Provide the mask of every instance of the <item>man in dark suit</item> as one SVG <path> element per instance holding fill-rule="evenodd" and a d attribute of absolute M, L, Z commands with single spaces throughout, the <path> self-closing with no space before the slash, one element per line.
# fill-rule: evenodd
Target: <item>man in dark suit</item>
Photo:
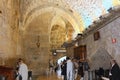
<path fill-rule="evenodd" d="M 115 60 L 111 60 L 111 64 L 110 75 L 110 80 L 120 80 L 120 69 L 118 65 Z"/>

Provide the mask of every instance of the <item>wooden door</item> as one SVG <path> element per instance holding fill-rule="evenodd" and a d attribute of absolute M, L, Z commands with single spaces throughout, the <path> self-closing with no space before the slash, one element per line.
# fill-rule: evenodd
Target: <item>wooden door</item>
<path fill-rule="evenodd" d="M 86 45 L 81 45 L 79 46 L 74 48 L 74 57 L 77 58 L 78 58 L 82 61 L 84 61 L 85 60 L 87 56 Z"/>

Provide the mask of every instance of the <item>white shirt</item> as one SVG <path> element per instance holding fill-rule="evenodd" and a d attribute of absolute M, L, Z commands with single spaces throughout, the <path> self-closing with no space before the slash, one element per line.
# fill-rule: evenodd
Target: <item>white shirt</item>
<path fill-rule="evenodd" d="M 28 80 L 28 69 L 26 64 L 22 63 L 21 65 L 20 63 L 19 69 L 19 73 L 22 77 L 22 80 Z"/>
<path fill-rule="evenodd" d="M 111 76 L 112 75 L 110 69 L 109 75 Z M 116 64 L 112 64 L 111 70 L 112 69 L 112 67 Z"/>

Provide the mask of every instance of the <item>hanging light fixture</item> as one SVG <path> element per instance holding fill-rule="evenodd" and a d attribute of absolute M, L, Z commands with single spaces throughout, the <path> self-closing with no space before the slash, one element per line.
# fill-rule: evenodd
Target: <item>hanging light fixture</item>
<path fill-rule="evenodd" d="M 37 38 L 37 42 L 36 45 L 39 49 L 40 45 L 40 36 L 38 34 Z"/>
<path fill-rule="evenodd" d="M 2 11 L 0 9 L 0 14 L 2 14 Z"/>

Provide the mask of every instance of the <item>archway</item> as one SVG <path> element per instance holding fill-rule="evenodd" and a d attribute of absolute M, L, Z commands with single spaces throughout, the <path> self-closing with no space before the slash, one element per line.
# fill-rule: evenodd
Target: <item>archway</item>
<path fill-rule="evenodd" d="M 91 56 L 90 61 L 90 69 L 93 70 L 99 69 L 101 67 L 104 69 L 109 69 L 110 67 L 110 59 L 112 58 L 111 55 L 110 56 L 107 50 L 103 48 L 99 48 L 94 55 Z"/>

